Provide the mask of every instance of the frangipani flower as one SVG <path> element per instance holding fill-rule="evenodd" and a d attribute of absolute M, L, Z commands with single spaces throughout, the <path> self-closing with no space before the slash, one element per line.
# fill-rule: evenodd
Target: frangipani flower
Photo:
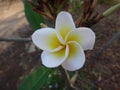
<path fill-rule="evenodd" d="M 51 67 L 51 68 L 60 66 L 61 64 L 63 68 L 70 71 L 74 71 L 79 69 L 84 66 L 85 61 L 85 57 L 84 50 L 91 50 L 93 48 L 95 41 L 95 33 L 89 28 L 84 27 L 76 28 L 71 15 L 67 12 L 63 11 L 59 13 L 56 19 L 55 28 L 43 28 L 35 31 L 32 36 L 32 40 L 35 45 L 39 48 L 43 50 L 41 57 L 42 61 L 42 64 L 46 66 L 47 67 Z"/>

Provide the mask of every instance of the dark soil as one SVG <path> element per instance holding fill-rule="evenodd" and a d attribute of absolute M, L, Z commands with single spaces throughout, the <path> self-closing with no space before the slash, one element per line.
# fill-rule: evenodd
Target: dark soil
<path fill-rule="evenodd" d="M 0 54 L 0 89 L 3 90 L 17 90 L 18 85 L 23 78 L 35 68 L 38 66 L 40 66 L 40 62 L 39 60 L 40 56 L 40 52 L 38 53 L 39 52 L 28 53 L 26 50 L 26 44 L 31 44 L 29 43 L 12 43 L 11 45 L 4 50 L 5 51 Z M 20 36 L 28 36 L 31 34 L 31 30 L 28 25 L 24 28 L 28 30 L 26 33 L 23 29 L 20 31 L 24 31 L 24 35 L 23 34 Z M 29 32 L 29 35 L 28 34 Z"/>

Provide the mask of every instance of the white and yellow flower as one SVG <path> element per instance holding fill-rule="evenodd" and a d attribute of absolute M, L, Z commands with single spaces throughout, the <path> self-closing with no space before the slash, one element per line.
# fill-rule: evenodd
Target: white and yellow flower
<path fill-rule="evenodd" d="M 42 62 L 42 64 L 46 66 L 47 67 L 57 67 L 61 65 L 62 65 L 63 68 L 70 71 L 74 71 L 79 69 L 84 65 L 85 61 L 85 57 L 84 50 L 91 50 L 93 48 L 95 41 L 95 33 L 89 28 L 84 27 L 76 28 L 71 15 L 67 12 L 66 12 L 63 11 L 59 13 L 56 19 L 55 28 L 43 28 L 35 31 L 32 36 L 32 40 L 35 45 L 39 48 L 43 50 L 43 52 L 41 56 Z"/>

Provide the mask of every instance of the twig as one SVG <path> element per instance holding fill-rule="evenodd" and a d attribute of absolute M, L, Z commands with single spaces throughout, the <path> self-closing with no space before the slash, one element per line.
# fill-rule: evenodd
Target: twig
<path fill-rule="evenodd" d="M 6 38 L 0 37 L 0 41 L 9 42 L 31 42 L 32 41 L 31 38 Z"/>
<path fill-rule="evenodd" d="M 119 38 L 120 38 L 120 31 L 116 33 L 107 43 L 103 46 L 101 50 L 94 54 L 93 58 L 90 60 L 90 63 L 87 64 L 90 64 L 91 63 L 91 70 L 94 66 L 96 61 L 99 57 L 100 56 L 106 51 L 104 50 L 107 50 L 113 43 L 115 41 Z"/>
<path fill-rule="evenodd" d="M 68 75 L 67 75 L 65 70 L 60 66 L 59 69 L 61 73 L 62 77 L 65 81 L 65 82 L 67 89 L 68 90 L 73 90 L 71 86 L 70 81 Z"/>
<path fill-rule="evenodd" d="M 79 89 L 72 84 L 70 80 L 70 78 L 66 70 L 64 70 L 60 65 L 59 69 L 61 73 L 62 78 L 65 80 L 66 88 L 65 90 L 81 90 Z M 78 71 L 75 75 L 74 77 L 73 75 L 74 80 L 73 82 L 74 84 L 78 76 L 77 73 L 78 75 Z"/>
<path fill-rule="evenodd" d="M 70 82 L 74 85 L 79 75 L 78 71 L 77 70 L 71 79 Z"/>
<path fill-rule="evenodd" d="M 108 41 L 98 53 L 96 53 L 95 58 L 97 58 L 99 56 L 112 45 L 114 41 L 118 39 L 119 37 L 120 39 L 120 31 L 118 32 Z"/>

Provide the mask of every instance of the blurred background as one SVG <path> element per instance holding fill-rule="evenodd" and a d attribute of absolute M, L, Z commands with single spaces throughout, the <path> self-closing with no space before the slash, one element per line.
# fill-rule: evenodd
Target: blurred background
<path fill-rule="evenodd" d="M 17 89 L 19 85 L 26 76 L 31 72 L 40 66 L 41 66 L 40 59 L 40 51 L 35 52 L 34 48 L 28 51 L 28 47 L 34 47 L 31 42 L 12 42 L 0 41 L 0 90 L 17 90 Z M 84 67 L 84 69 L 82 69 L 83 74 L 84 72 L 84 76 L 81 81 L 77 81 L 77 86 L 81 86 L 86 90 L 90 90 L 89 88 L 94 85 L 97 89 L 101 90 L 107 90 L 105 89 L 112 90 L 120 90 L 120 38 L 119 38 L 105 51 L 101 55 L 97 60 L 98 63 L 95 63 L 93 71 L 91 75 L 89 69 L 88 71 L 89 65 Z M 21 0 L 0 0 L 0 37 L 13 38 L 26 38 L 31 36 L 34 31 L 29 24 L 26 19 L 24 12 L 24 8 L 23 1 Z M 106 42 L 110 39 L 111 39 L 114 34 L 120 31 L 120 10 L 119 10 L 107 18 L 105 18 L 98 23 L 93 26 L 92 27 L 96 34 L 96 42 L 94 50 L 86 52 L 87 56 L 87 59 L 86 64 L 90 60 L 91 56 L 97 51 L 99 51 Z M 104 11 L 111 6 L 119 2 L 119 0 L 99 0 L 98 9 L 99 13 Z M 75 2 L 72 7 L 73 7 L 73 15 L 76 15 L 77 7 L 79 7 Z M 55 89 L 58 90 L 60 89 Z"/>

